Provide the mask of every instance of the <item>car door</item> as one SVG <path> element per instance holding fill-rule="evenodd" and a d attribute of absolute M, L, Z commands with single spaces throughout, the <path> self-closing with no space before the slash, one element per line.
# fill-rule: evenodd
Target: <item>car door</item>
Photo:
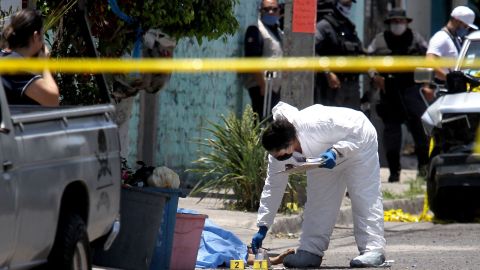
<path fill-rule="evenodd" d="M 13 254 L 15 245 L 15 241 L 16 216 L 15 212 L 16 204 L 15 200 L 16 188 L 16 183 L 11 171 L 13 168 L 13 163 L 9 156 L 12 144 L 8 142 L 11 140 L 9 129 L 4 128 L 4 122 L 0 123 L 0 268 L 6 264 Z"/>

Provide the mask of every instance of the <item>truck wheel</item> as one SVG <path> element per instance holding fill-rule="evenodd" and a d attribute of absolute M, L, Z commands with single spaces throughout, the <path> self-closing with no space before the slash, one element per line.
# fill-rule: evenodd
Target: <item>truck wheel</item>
<path fill-rule="evenodd" d="M 53 248 L 48 258 L 49 269 L 83 270 L 87 270 L 92 268 L 90 247 L 85 224 L 82 218 L 76 214 L 71 214 L 64 217 L 60 222 L 57 232 Z"/>

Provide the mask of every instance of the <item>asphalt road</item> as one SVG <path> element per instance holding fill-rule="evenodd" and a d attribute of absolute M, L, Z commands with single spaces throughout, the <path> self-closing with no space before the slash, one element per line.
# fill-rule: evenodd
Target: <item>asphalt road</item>
<path fill-rule="evenodd" d="M 386 222 L 385 227 L 385 234 L 387 242 L 387 260 L 395 261 L 387 269 L 426 269 L 431 270 L 456 269 L 480 269 L 480 224 L 448 224 L 444 225 L 429 223 L 402 223 Z M 351 226 L 335 227 L 331 240 L 329 250 L 325 253 L 324 260 L 320 269 L 349 269 L 349 261 L 358 254 L 353 236 L 353 230 Z M 277 235 L 276 237 L 268 236 L 264 243 L 265 247 L 270 248 L 269 254 L 277 254 L 289 248 L 297 248 L 298 243 L 297 239 L 298 235 Z M 249 241 L 249 236 L 245 235 L 240 238 L 245 242 Z M 273 269 L 284 269 L 280 264 Z M 108 268 L 93 268 L 99 270 Z"/>
<path fill-rule="evenodd" d="M 387 260 L 394 260 L 390 269 L 480 269 L 480 224 L 448 224 L 444 225 L 429 223 L 402 223 L 386 222 L 385 227 L 385 235 L 387 242 Z M 353 230 L 351 226 L 336 227 L 332 236 L 329 249 L 325 254 L 321 269 L 348 269 L 350 260 L 358 254 L 353 236 Z M 298 244 L 296 239 L 283 235 L 279 237 L 272 237 L 263 245 L 271 248 L 270 253 L 278 253 L 289 248 L 296 248 Z M 282 269 L 280 266 L 275 269 Z"/>

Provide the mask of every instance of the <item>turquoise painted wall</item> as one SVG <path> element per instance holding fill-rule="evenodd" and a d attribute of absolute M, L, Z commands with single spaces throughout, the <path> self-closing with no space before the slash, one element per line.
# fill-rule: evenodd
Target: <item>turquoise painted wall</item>
<path fill-rule="evenodd" d="M 241 113 L 245 104 L 250 103 L 247 91 L 243 89 L 238 78 L 235 73 L 207 73 L 185 74 L 173 74 L 167 87 L 158 94 L 158 102 L 159 106 L 158 121 L 151 127 L 157 129 L 157 145 L 155 145 L 155 156 L 156 166 L 166 166 L 174 170 L 182 176 L 182 180 L 192 182 L 190 175 L 184 173 L 185 169 L 192 167 L 192 161 L 198 158 L 198 145 L 194 143 L 195 139 L 209 136 L 202 128 L 208 126 L 207 121 L 219 122 L 221 114 L 226 115 L 230 112 Z M 193 39 L 183 39 L 179 41 L 174 53 L 175 58 L 241 57 L 243 53 L 243 38 L 246 28 L 250 25 L 256 23 L 257 16 L 256 1 L 250 0 L 237 3 L 235 11 L 240 27 L 235 35 L 227 37 L 226 43 L 222 40 L 210 41 L 204 40 L 201 46 Z M 139 102 L 137 96 L 132 113 L 129 131 L 130 142 L 136 142 L 138 135 L 139 112 L 138 107 Z M 130 163 L 137 159 L 136 148 L 131 143 L 129 158 Z"/>

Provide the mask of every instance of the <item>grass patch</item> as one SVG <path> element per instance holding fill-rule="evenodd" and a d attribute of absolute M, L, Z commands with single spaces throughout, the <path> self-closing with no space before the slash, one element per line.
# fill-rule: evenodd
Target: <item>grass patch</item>
<path fill-rule="evenodd" d="M 387 189 L 382 191 L 383 199 L 387 200 L 391 200 L 399 198 L 402 195 L 393 192 Z"/>
<path fill-rule="evenodd" d="M 424 178 L 418 177 L 415 179 L 413 179 L 408 182 L 409 186 L 409 189 L 404 192 L 404 196 L 409 198 L 413 198 L 419 195 L 423 195 L 425 193 L 426 187 L 426 182 Z"/>
<path fill-rule="evenodd" d="M 416 197 L 425 193 L 426 187 L 425 185 L 426 183 L 424 178 L 419 177 L 417 178 L 408 180 L 407 183 L 409 184 L 409 188 L 401 193 L 397 193 L 393 192 L 392 191 L 387 189 L 382 191 L 383 198 L 386 200 L 399 199 L 412 199 Z"/>

